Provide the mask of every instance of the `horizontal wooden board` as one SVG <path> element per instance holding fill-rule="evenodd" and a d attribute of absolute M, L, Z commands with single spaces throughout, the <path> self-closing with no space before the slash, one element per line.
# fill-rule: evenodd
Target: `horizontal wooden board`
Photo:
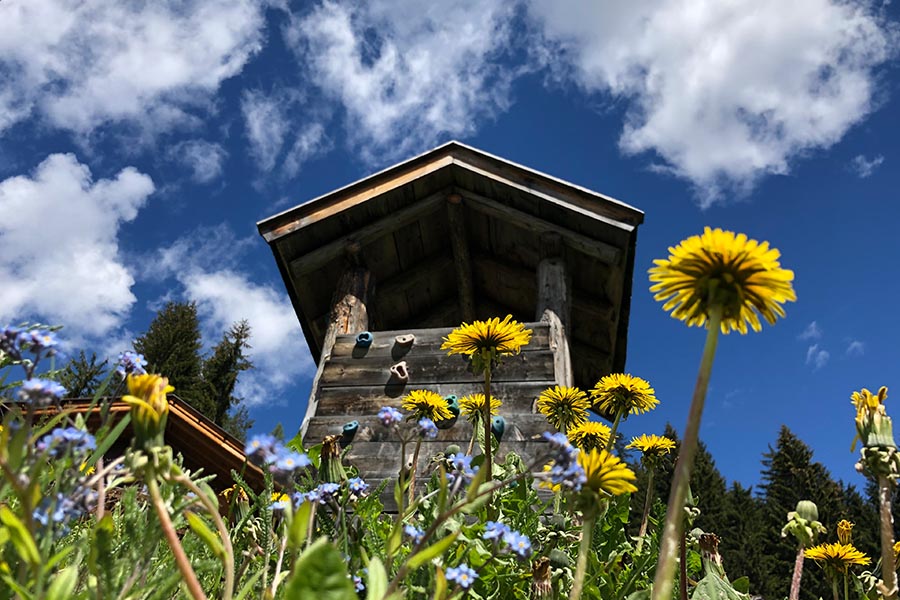
<path fill-rule="evenodd" d="M 346 334 L 337 336 L 332 352 L 332 358 L 343 357 L 358 356 L 372 357 L 381 356 L 401 357 L 410 352 L 414 347 L 416 354 L 438 354 L 446 356 L 447 352 L 440 348 L 444 338 L 454 329 L 450 327 L 428 329 L 413 329 L 386 331 L 373 331 L 374 340 L 368 348 L 358 348 L 356 344 L 356 334 Z M 549 327 L 546 323 L 532 322 L 524 325 L 533 331 L 530 343 L 522 348 L 522 352 L 540 351 L 549 349 Z M 398 347 L 395 339 L 397 335 L 415 334 L 415 340 L 409 348 L 402 348 Z M 505 315 L 496 315 L 504 318 Z"/>
<path fill-rule="evenodd" d="M 383 426 L 375 415 L 350 418 L 346 416 L 317 416 L 311 419 L 306 434 L 307 445 L 316 444 L 328 435 L 340 434 L 344 425 L 351 420 L 358 420 L 359 430 L 354 438 L 355 442 L 388 442 L 397 441 L 397 434 L 391 429 Z M 499 411 L 506 421 L 506 428 L 503 441 L 527 441 L 535 438 L 540 439 L 541 434 L 546 431 L 555 431 L 542 414 L 509 414 L 504 410 L 508 407 L 504 404 Z M 472 426 L 464 417 L 460 417 L 454 425 L 448 429 L 439 429 L 438 441 L 468 444 L 473 434 Z"/>
<path fill-rule="evenodd" d="M 342 386 L 360 386 L 384 385 L 394 380 L 389 369 L 399 361 L 389 357 L 367 357 L 358 358 L 346 357 L 330 358 L 323 367 L 320 387 Z M 474 374 L 467 358 L 434 354 L 420 355 L 413 350 L 401 358 L 406 362 L 409 376 L 407 386 L 417 387 L 426 384 L 454 382 L 465 383 L 477 383 L 483 381 L 483 374 Z M 549 351 L 523 353 L 505 358 L 492 373 L 493 380 L 499 383 L 507 381 L 544 381 L 553 379 L 553 353 Z"/>
<path fill-rule="evenodd" d="M 385 513 L 394 514 L 398 511 L 394 498 L 394 488 L 396 481 L 396 476 L 369 478 L 365 479 L 372 491 L 376 490 L 386 478 L 388 482 L 382 494 L 381 499 Z M 542 489 L 537 489 L 537 494 L 542 503 L 546 504 L 552 501 L 553 494 L 550 490 Z M 420 479 L 417 480 L 416 489 L 420 495 L 426 491 L 429 480 L 429 476 L 422 479 L 420 474 Z M 541 506 L 534 506 L 533 510 L 540 510 Z"/>
<path fill-rule="evenodd" d="M 404 387 L 387 387 L 381 386 L 328 387 L 319 389 L 316 416 L 328 416 L 345 415 L 355 419 L 360 416 L 375 415 L 382 406 L 390 406 L 399 407 L 405 394 L 416 387 L 411 385 Z M 526 414 L 533 412 L 533 403 L 543 390 L 556 385 L 552 378 L 544 381 L 505 383 L 492 386 L 492 395 L 503 401 L 504 412 Z M 444 396 L 452 394 L 459 396 L 482 392 L 483 386 L 477 384 L 446 383 L 442 384 L 422 386 L 422 389 L 429 389 Z"/>
<path fill-rule="evenodd" d="M 345 464 L 354 466 L 367 477 L 394 477 L 399 470 L 401 463 L 401 444 L 397 442 L 360 442 L 352 445 L 345 458 Z M 507 452 L 514 452 L 525 460 L 527 464 L 545 458 L 546 445 L 543 441 L 509 442 L 503 441 L 496 454 L 500 462 L 504 462 Z M 446 452 L 449 443 L 437 441 L 427 441 L 422 443 L 419 455 L 419 463 L 420 473 L 425 472 L 433 456 Z M 414 443 L 406 446 L 407 460 L 411 459 L 414 451 Z M 463 445 L 460 450 L 466 451 Z"/>

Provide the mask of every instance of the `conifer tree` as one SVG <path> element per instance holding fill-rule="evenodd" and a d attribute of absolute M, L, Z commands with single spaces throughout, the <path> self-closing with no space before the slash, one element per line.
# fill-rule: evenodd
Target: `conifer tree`
<path fill-rule="evenodd" d="M 786 596 L 789 590 L 796 550 L 792 541 L 780 539 L 780 534 L 788 513 L 793 510 L 799 500 L 812 500 L 818 507 L 819 519 L 830 533 L 834 531 L 837 523 L 843 516 L 843 488 L 832 479 L 827 469 L 820 463 L 812 461 L 812 450 L 786 427 L 782 425 L 775 448 L 764 454 L 762 476 L 763 483 L 762 488 L 765 501 L 762 520 L 765 544 L 762 563 L 765 575 L 758 592 L 766 598 L 780 598 Z M 805 578 L 801 590 L 801 599 L 814 600 L 820 597 L 828 597 L 832 592 L 822 576 Z"/>
<path fill-rule="evenodd" d="M 756 592 L 767 575 L 761 566 L 765 543 L 762 520 L 763 502 L 753 494 L 753 487 L 747 488 L 735 481 L 727 493 L 720 528 L 716 533 L 720 536 L 721 542 L 719 549 L 727 575 L 732 581 L 745 576 L 749 578 L 751 591 Z"/>
<path fill-rule="evenodd" d="M 215 414 L 211 406 L 207 406 L 201 389 L 202 360 L 200 352 L 202 347 L 200 330 L 196 304 L 192 302 L 178 302 L 170 301 L 157 315 L 151 323 L 146 333 L 135 340 L 134 345 L 135 350 L 144 356 L 148 364 L 147 371 L 163 374 L 175 389 L 175 394 L 184 399 L 205 415 Z"/>
<path fill-rule="evenodd" d="M 96 353 L 91 353 L 90 359 L 82 349 L 78 357 L 74 357 L 70 360 L 59 374 L 59 382 L 67 391 L 67 396 L 71 398 L 86 398 L 91 397 L 96 393 L 106 376 L 108 360 L 99 361 Z"/>
<path fill-rule="evenodd" d="M 201 376 L 203 383 L 204 403 L 212 407 L 211 419 L 218 424 L 224 423 L 227 415 L 241 400 L 233 395 L 239 374 L 253 366 L 246 356 L 244 351 L 250 348 L 249 341 L 251 330 L 247 321 L 243 320 L 233 325 L 213 350 L 210 356 L 203 362 Z"/>

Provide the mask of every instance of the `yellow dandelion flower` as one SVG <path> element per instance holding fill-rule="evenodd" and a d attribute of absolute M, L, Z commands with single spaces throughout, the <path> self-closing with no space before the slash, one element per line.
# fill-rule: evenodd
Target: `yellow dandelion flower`
<path fill-rule="evenodd" d="M 690 326 L 703 326 L 709 318 L 711 306 L 719 304 L 722 308 L 721 332 L 726 334 L 733 330 L 746 334 L 748 323 L 754 331 L 761 331 L 760 315 L 773 325 L 778 317 L 784 317 L 783 303 L 797 300 L 792 284 L 794 272 L 781 268 L 779 261 L 780 252 L 764 242 L 748 239 L 747 235 L 707 227 L 702 235 L 690 237 L 675 247 L 669 247 L 669 259 L 657 259 L 650 271 L 650 281 L 655 283 L 650 289 L 656 300 L 665 302 L 663 309 Z"/>
<path fill-rule="evenodd" d="M 634 438 L 625 448 L 636 449 L 640 451 L 645 459 L 655 459 L 670 453 L 676 447 L 676 443 L 672 440 L 663 436 L 642 434 L 641 436 Z"/>
<path fill-rule="evenodd" d="M 587 395 L 579 389 L 572 387 L 555 386 L 542 392 L 537 401 L 537 408 L 557 430 L 564 431 L 582 424 L 588 420 L 587 411 L 590 405 Z"/>
<path fill-rule="evenodd" d="M 626 374 L 614 373 L 601 378 L 591 391 L 593 399 L 593 409 L 603 414 L 616 415 L 639 414 L 651 410 L 657 406 L 659 402 L 655 395 L 655 391 L 646 380 Z"/>
<path fill-rule="evenodd" d="M 837 523 L 837 535 L 840 544 L 851 544 L 852 529 L 854 524 L 845 519 L 842 520 Z"/>
<path fill-rule="evenodd" d="M 585 487 L 590 489 L 599 494 L 609 496 L 613 496 L 638 491 L 633 482 L 637 479 L 635 473 L 620 459 L 607 451 L 593 449 L 589 453 L 579 452 L 578 461 L 584 470 L 586 478 Z"/>
<path fill-rule="evenodd" d="M 168 383 L 168 379 L 159 375 L 145 374 L 139 375 L 129 374 L 127 378 L 128 395 L 123 396 L 122 400 L 131 406 L 131 414 L 136 437 L 140 445 L 157 438 L 165 430 L 165 420 L 169 411 L 169 406 L 167 394 L 175 390 Z"/>
<path fill-rule="evenodd" d="M 438 421 L 452 418 L 452 414 L 449 409 L 447 401 L 441 396 L 434 392 L 426 390 L 412 390 L 403 400 L 402 408 L 413 413 L 416 419 L 427 418 L 433 421 Z"/>
<path fill-rule="evenodd" d="M 246 502 L 250 500 L 246 492 L 243 488 L 236 484 L 226 489 L 221 492 L 221 493 L 225 500 L 230 502 L 232 497 L 237 493 L 237 500 Z"/>
<path fill-rule="evenodd" d="M 474 394 L 462 397 L 459 401 L 460 412 L 467 417 L 468 420 L 473 422 L 481 419 L 483 413 L 485 402 L 485 398 L 484 394 Z M 498 414 L 499 407 L 503 404 L 501 401 L 492 395 L 490 402 L 490 414 L 493 416 Z"/>
<path fill-rule="evenodd" d="M 507 355 L 519 353 L 522 347 L 528 344 L 533 330 L 525 329 L 524 325 L 513 320 L 511 315 L 507 315 L 502 321 L 498 317 L 484 321 L 475 321 L 471 324 L 464 323 L 445 337 L 441 349 L 447 350 L 450 355 L 457 354 L 472 355 L 486 350 L 496 355 Z"/>
<path fill-rule="evenodd" d="M 569 430 L 567 435 L 570 442 L 575 446 L 586 452 L 595 449 L 603 449 L 607 445 L 611 431 L 610 427 L 602 423 L 594 421 L 588 421 Z"/>
<path fill-rule="evenodd" d="M 864 388 L 860 391 L 851 393 L 851 400 L 857 411 L 856 422 L 861 422 L 869 415 L 873 416 L 877 414 L 885 415 L 884 403 L 887 397 L 888 388 L 882 385 L 877 394 L 872 394 L 868 389 Z"/>
<path fill-rule="evenodd" d="M 538 484 L 538 488 L 551 490 L 555 493 L 561 492 L 562 488 L 561 484 L 553 484 L 550 480 L 546 478 L 542 478 Z M 543 472 L 548 473 L 552 470 L 554 463 L 552 460 L 551 462 L 543 466 Z"/>
<path fill-rule="evenodd" d="M 899 558 L 900 560 L 900 541 L 896 541 L 893 546 L 893 550 L 895 561 L 896 562 Z"/>
<path fill-rule="evenodd" d="M 96 471 L 95 467 L 93 466 L 88 467 L 86 462 L 82 462 L 79 467 L 80 472 L 87 476 L 93 476 Z"/>
<path fill-rule="evenodd" d="M 871 562 L 870 558 L 850 544 L 834 543 L 830 544 L 822 544 L 805 550 L 804 554 L 806 558 L 814 559 L 818 564 L 824 568 L 829 568 L 837 572 L 843 573 L 847 573 L 849 567 L 853 565 L 867 565 Z"/>

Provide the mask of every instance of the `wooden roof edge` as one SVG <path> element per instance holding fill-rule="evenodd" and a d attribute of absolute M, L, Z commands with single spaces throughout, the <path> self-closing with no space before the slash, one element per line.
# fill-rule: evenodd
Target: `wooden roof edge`
<path fill-rule="evenodd" d="M 262 220 L 257 223 L 258 231 L 270 244 L 304 225 L 300 224 L 294 227 L 289 226 L 292 222 L 296 223 L 316 210 L 330 206 L 344 199 L 377 187 L 381 183 L 432 162 L 436 162 L 447 157 L 463 160 L 474 157 L 501 167 L 512 168 L 526 177 L 541 180 L 553 186 L 562 187 L 589 199 L 613 205 L 615 212 L 622 214 L 627 222 L 637 225 L 643 222 L 644 213 L 639 209 L 609 196 L 532 169 L 464 144 L 455 139 L 426 152 L 396 164 L 344 186 Z"/>

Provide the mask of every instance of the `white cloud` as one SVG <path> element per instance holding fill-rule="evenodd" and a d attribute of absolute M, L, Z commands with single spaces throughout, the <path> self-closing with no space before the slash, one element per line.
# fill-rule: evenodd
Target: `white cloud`
<path fill-rule="evenodd" d="M 204 106 L 222 81 L 240 72 L 249 57 L 261 48 L 264 22 L 264 5 L 256 0 L 196 0 L 184 2 L 120 2 L 113 0 L 78 2 L 67 0 L 31 0 L 0 3 L 0 124 L 0 132 L 35 112 L 55 126 L 85 135 L 104 122 L 131 122 L 153 131 L 192 121 L 190 109 Z"/>
<path fill-rule="evenodd" d="M 819 344 L 813 344 L 808 347 L 806 358 L 806 365 L 813 365 L 815 370 L 821 369 L 826 365 L 830 358 L 830 352 L 820 348 Z"/>
<path fill-rule="evenodd" d="M 227 152 L 221 145 L 198 139 L 181 141 L 171 148 L 168 153 L 169 157 L 173 160 L 180 162 L 191 171 L 191 179 L 197 183 L 208 183 L 220 176 L 223 170 L 224 163 L 227 157 Z"/>
<path fill-rule="evenodd" d="M 804 330 L 798 337 L 799 340 L 817 340 L 822 337 L 823 333 L 820 327 L 818 326 L 816 321 L 812 321 Z"/>
<path fill-rule="evenodd" d="M 256 368 L 240 375 L 237 392 L 249 406 L 264 404 L 279 391 L 296 382 L 297 378 L 314 373 L 315 367 L 305 343 L 302 331 L 287 294 L 279 287 L 257 283 L 239 269 L 239 258 L 255 240 L 251 238 L 237 238 L 231 229 L 224 226 L 202 228 L 176 242 L 169 247 L 158 250 L 154 259 L 145 262 L 154 267 L 146 269 L 145 276 L 152 278 L 175 277 L 184 288 L 184 298 L 196 302 L 205 340 L 215 340 L 235 322 L 246 319 L 252 330 L 248 355 Z M 226 256 L 221 252 L 224 247 L 230 248 Z"/>
<path fill-rule="evenodd" d="M 293 177 L 297 175 L 303 163 L 313 157 L 328 151 L 331 147 L 330 141 L 326 136 L 324 127 L 319 123 L 310 123 L 300 131 L 291 149 L 287 154 L 283 163 L 285 177 Z"/>
<path fill-rule="evenodd" d="M 865 352 L 865 345 L 863 341 L 857 340 L 852 340 L 849 344 L 845 352 L 847 356 L 862 356 Z"/>
<path fill-rule="evenodd" d="M 250 323 L 252 334 L 248 355 L 256 368 L 241 375 L 237 392 L 249 406 L 265 404 L 276 391 L 295 383 L 298 376 L 311 374 L 315 369 L 296 316 L 286 294 L 271 287 L 254 283 L 243 274 L 228 270 L 212 272 L 194 271 L 180 277 L 187 297 L 197 303 L 204 329 L 218 335 L 236 321 L 245 319 Z"/>
<path fill-rule="evenodd" d="M 136 299 L 130 290 L 135 280 L 119 255 L 117 233 L 121 224 L 133 220 L 154 189 L 153 180 L 131 167 L 125 168 L 112 179 L 93 180 L 89 169 L 70 154 L 52 154 L 29 175 L 12 177 L 0 183 L 0 256 L 0 322 L 35 317 L 67 326 L 70 339 L 79 335 L 100 336 L 121 325 Z"/>
<path fill-rule="evenodd" d="M 260 169 L 268 172 L 274 168 L 290 129 L 290 124 L 287 113 L 293 101 L 278 95 L 267 95 L 258 90 L 246 90 L 243 95 L 241 101 L 241 108 L 245 123 L 245 130 L 250 146 L 251 153 Z"/>
<path fill-rule="evenodd" d="M 862 155 L 858 155 L 851 161 L 851 169 L 861 178 L 867 178 L 872 175 L 877 168 L 884 162 L 884 158 L 881 154 L 869 159 Z"/>
<path fill-rule="evenodd" d="M 448 136 L 461 136 L 474 131 L 477 119 L 489 117 L 508 106 L 508 84 L 522 67 L 500 64 L 500 59 L 512 41 L 510 22 L 517 4 L 498 0 L 451 0 L 431 3 L 414 0 L 378 0 L 362 3 L 326 1 L 301 18 L 295 18 L 285 30 L 285 39 L 300 61 L 311 69 L 314 81 L 331 97 L 339 100 L 346 112 L 346 128 L 353 143 L 359 145 L 365 157 L 381 161 L 411 153 Z"/>
<path fill-rule="evenodd" d="M 558 50 L 557 61 L 572 62 L 571 76 L 587 91 L 605 93 L 626 103 L 628 116 L 618 144 L 627 155 L 653 151 L 664 163 L 659 167 L 687 179 L 697 186 L 704 207 L 720 199 L 724 191 L 747 191 L 763 174 L 788 173 L 790 160 L 810 149 L 830 147 L 873 109 L 874 68 L 888 59 L 898 46 L 896 32 L 883 24 L 871 4 L 823 0 L 731 0 L 677 0 L 632 2 L 561 0 L 554 2 L 532 1 L 528 8 Z"/>

